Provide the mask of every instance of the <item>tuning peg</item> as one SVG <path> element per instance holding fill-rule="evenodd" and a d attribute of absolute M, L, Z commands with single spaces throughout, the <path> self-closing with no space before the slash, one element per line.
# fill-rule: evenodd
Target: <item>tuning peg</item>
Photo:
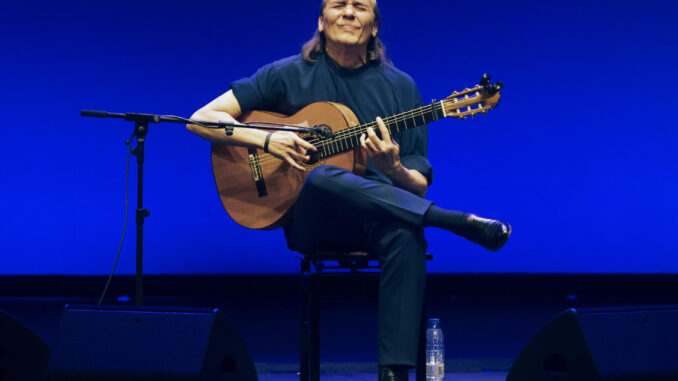
<path fill-rule="evenodd" d="M 484 73 L 481 78 L 479 82 L 480 85 L 485 86 L 489 85 L 490 83 L 490 78 L 489 74 L 485 73 Z"/>
<path fill-rule="evenodd" d="M 493 95 L 503 88 L 503 83 L 501 82 L 497 82 L 496 84 L 492 85 L 486 85 L 485 88 L 486 92 L 490 95 Z"/>

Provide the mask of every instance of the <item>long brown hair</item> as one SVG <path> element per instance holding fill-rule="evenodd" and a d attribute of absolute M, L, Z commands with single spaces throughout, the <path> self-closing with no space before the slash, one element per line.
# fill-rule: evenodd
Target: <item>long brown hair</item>
<path fill-rule="evenodd" d="M 325 45 L 326 41 L 324 33 L 320 33 L 317 28 L 312 38 L 305 43 L 302 48 L 302 56 L 305 61 L 311 63 L 316 62 L 319 55 L 325 51 Z M 371 37 L 367 46 L 367 61 L 390 62 L 386 57 L 385 48 L 377 32 L 377 37 Z M 372 1 L 374 5 L 373 9 L 375 22 L 380 23 L 381 21 L 381 15 L 376 0 Z M 323 0 L 321 5 L 320 16 L 324 15 L 324 9 L 328 0 Z"/>

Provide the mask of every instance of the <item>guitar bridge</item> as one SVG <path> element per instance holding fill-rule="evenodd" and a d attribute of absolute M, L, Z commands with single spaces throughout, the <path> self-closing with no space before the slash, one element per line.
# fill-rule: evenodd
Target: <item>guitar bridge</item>
<path fill-rule="evenodd" d="M 267 191 L 265 181 L 263 177 L 263 172 L 262 172 L 258 153 L 254 150 L 250 150 L 249 155 L 249 164 L 257 190 L 259 197 L 263 197 L 267 195 Z"/>

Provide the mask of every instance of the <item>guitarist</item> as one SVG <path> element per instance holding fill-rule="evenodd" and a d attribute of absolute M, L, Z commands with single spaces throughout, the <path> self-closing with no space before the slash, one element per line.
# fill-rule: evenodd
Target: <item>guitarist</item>
<path fill-rule="evenodd" d="M 230 90 L 195 112 L 191 118 L 216 121 L 233 121 L 245 110 L 266 110 L 291 115 L 313 102 L 330 101 L 347 105 L 363 124 L 376 119 L 381 139 L 371 127 L 359 139 L 368 159 L 365 178 L 338 167 L 320 166 L 308 175 L 293 209 L 293 218 L 284 228 L 289 248 L 303 252 L 362 249 L 378 253 L 381 269 L 378 327 L 378 347 L 379 381 L 407 380 L 407 369 L 416 366 L 418 338 L 425 285 L 425 257 L 427 245 L 423 228 L 430 226 L 446 229 L 492 251 L 500 249 L 508 240 L 511 229 L 508 223 L 441 208 L 424 198 L 432 179 L 432 169 L 427 158 L 427 126 L 422 126 L 391 136 L 379 116 L 391 115 L 420 106 L 423 100 L 412 78 L 394 67 L 384 54 L 384 47 L 378 35 L 380 13 L 375 0 L 322 0 L 316 33 L 303 47 L 301 54 L 274 62 L 259 69 L 253 76 L 233 82 Z M 226 136 L 223 131 L 188 125 L 190 131 L 213 142 L 261 149 L 272 154 L 297 169 L 304 170 L 297 162 L 306 162 L 316 147 L 291 132 L 267 132 L 249 129 L 235 129 L 232 136 Z"/>

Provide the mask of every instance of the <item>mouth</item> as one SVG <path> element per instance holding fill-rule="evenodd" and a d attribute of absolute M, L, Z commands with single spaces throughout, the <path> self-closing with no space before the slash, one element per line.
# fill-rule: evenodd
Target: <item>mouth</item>
<path fill-rule="evenodd" d="M 358 27 L 357 27 L 349 25 L 339 25 L 340 30 L 341 29 L 352 30 L 357 30 L 360 28 Z"/>

